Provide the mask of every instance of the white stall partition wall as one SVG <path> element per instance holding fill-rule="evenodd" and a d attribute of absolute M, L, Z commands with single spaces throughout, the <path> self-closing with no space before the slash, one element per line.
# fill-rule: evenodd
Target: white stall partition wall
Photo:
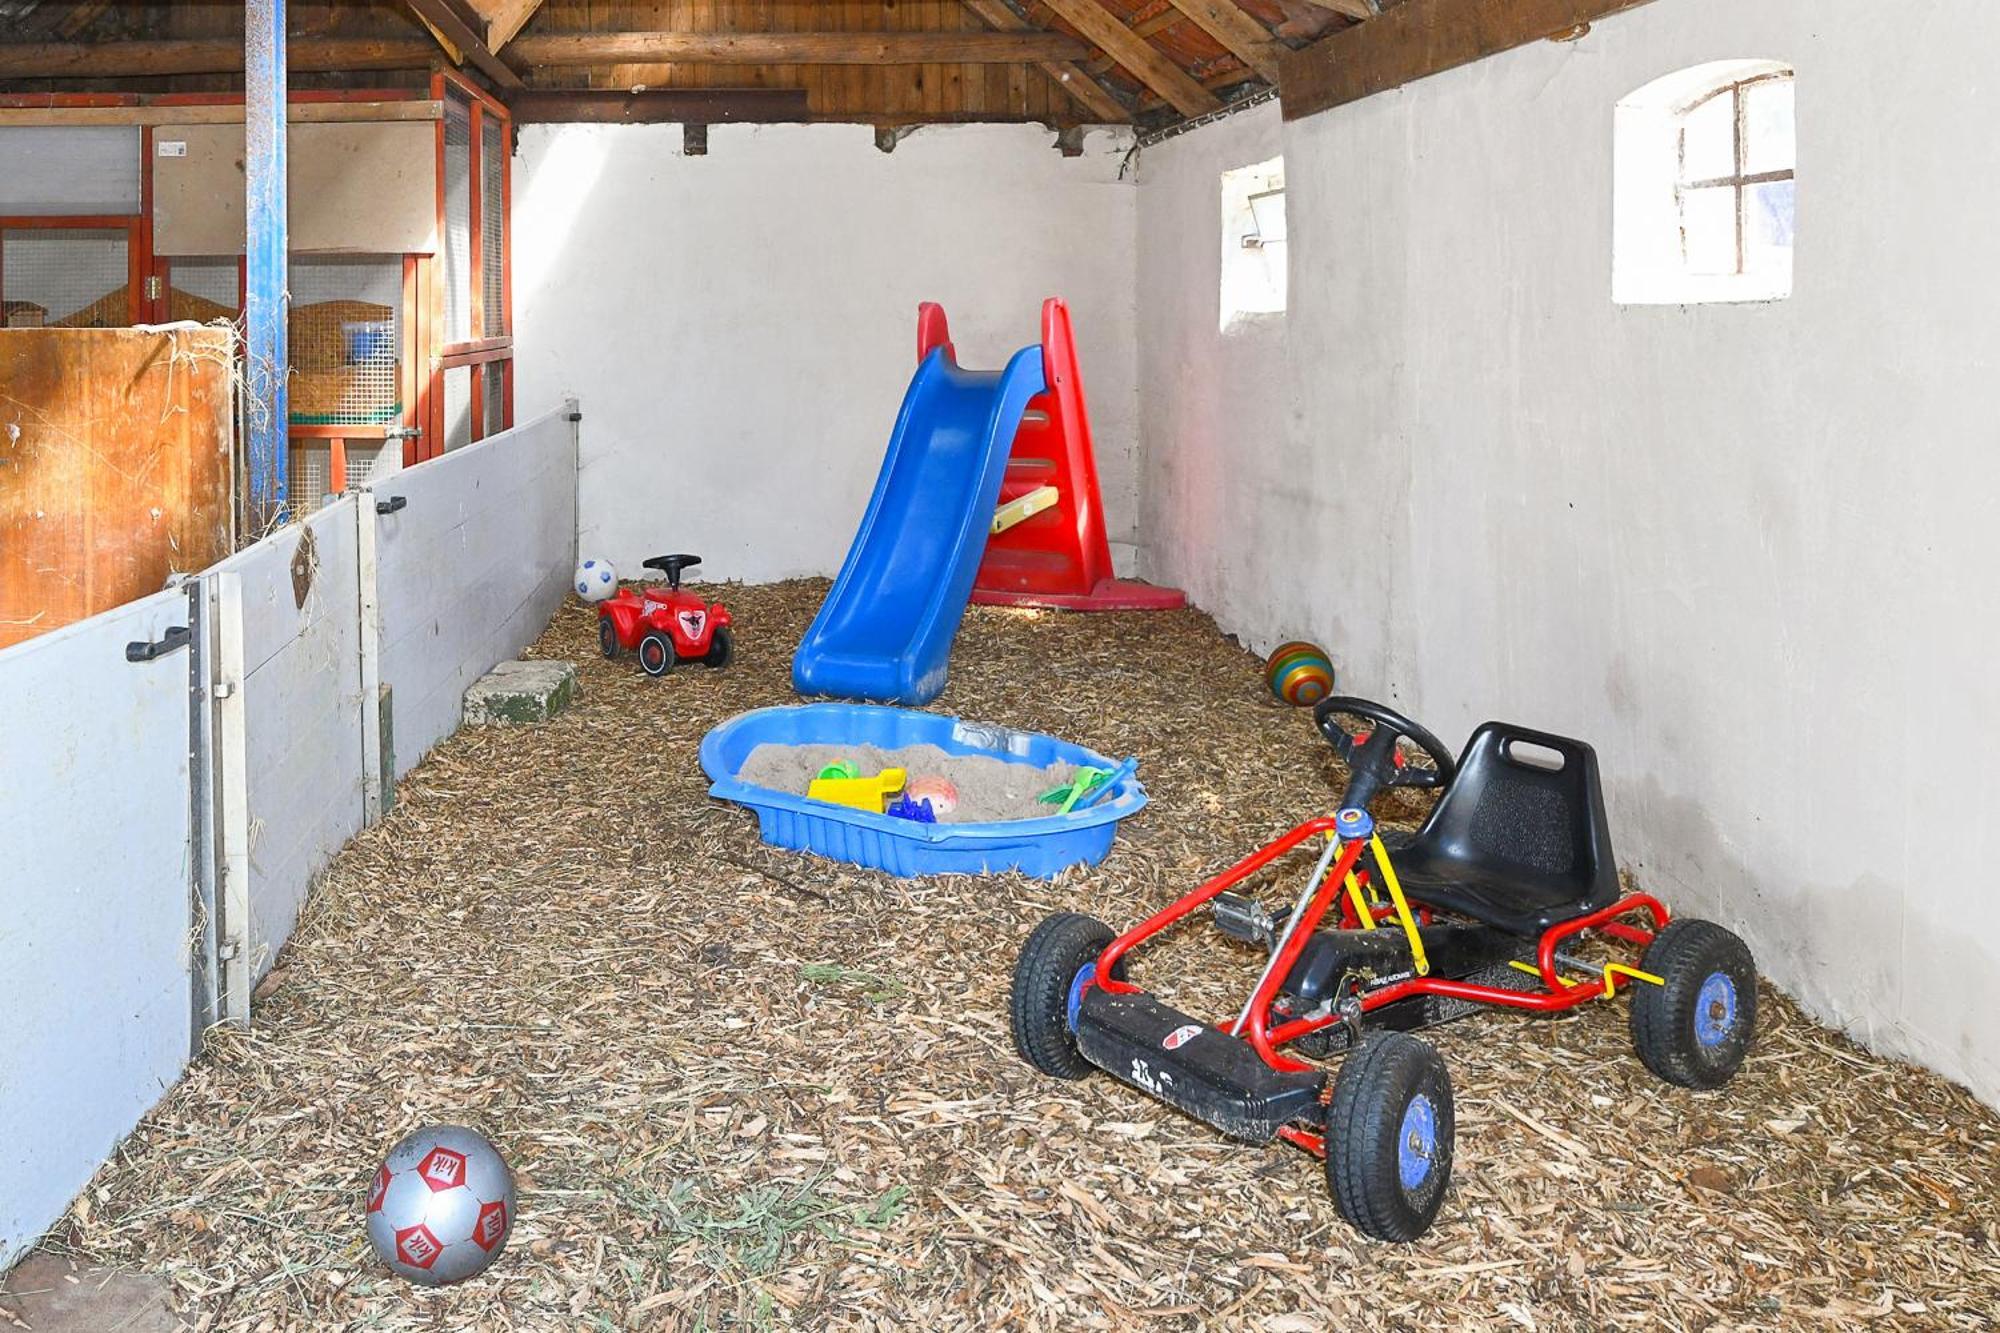
<path fill-rule="evenodd" d="M 170 590 L 0 651 L 0 846 L 7 862 L 0 872 L 0 1152 L 0 1271 L 9 1266 L 66 1207 L 124 1135 L 178 1078 L 191 1046 L 189 660 L 183 649 L 143 662 L 127 661 L 127 644 L 157 641 L 189 619 L 187 594 Z"/>
<path fill-rule="evenodd" d="M 233 576 L 238 581 L 243 682 L 242 693 L 250 923 L 248 965 L 252 981 L 267 971 L 295 925 L 312 880 L 363 824 L 364 774 L 356 501 L 351 497 L 322 509 L 304 523 L 283 528 L 214 567 L 206 577 Z"/>
<path fill-rule="evenodd" d="M 533 421 L 384 480 L 375 490 L 377 575 L 381 680 L 391 688 L 395 774 L 399 778 L 459 725 L 465 688 L 499 661 L 512 658 L 539 636 L 564 598 L 574 563 L 576 522 L 577 412 L 572 402 Z"/>

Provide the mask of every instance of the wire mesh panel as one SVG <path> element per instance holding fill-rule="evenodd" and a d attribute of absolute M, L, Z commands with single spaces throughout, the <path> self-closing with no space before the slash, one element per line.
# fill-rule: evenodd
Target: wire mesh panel
<path fill-rule="evenodd" d="M 293 257 L 290 282 L 292 297 L 289 331 L 293 378 L 290 389 L 291 420 L 296 424 L 391 426 L 401 418 L 399 359 L 402 264 L 400 257 L 360 256 Z"/>
<path fill-rule="evenodd" d="M 486 363 L 482 377 L 483 385 L 482 438 L 499 433 L 507 427 L 505 419 L 505 378 L 508 363 L 501 361 Z"/>
<path fill-rule="evenodd" d="M 0 305 L 6 327 L 122 327 L 132 323 L 128 232 L 123 228 L 6 228 L 0 231 Z"/>
<path fill-rule="evenodd" d="M 471 443 L 471 413 L 473 404 L 471 394 L 471 366 L 459 366 L 444 370 L 443 375 L 444 450 L 453 451 Z"/>
<path fill-rule="evenodd" d="M 241 313 L 241 261 L 233 257 L 172 258 L 168 276 L 168 319 L 208 323 L 218 319 L 233 320 Z"/>
<path fill-rule="evenodd" d="M 331 447 L 328 441 L 296 439 L 290 441 L 287 458 L 288 503 L 300 517 L 312 513 L 323 504 L 332 491 L 331 464 Z"/>
<path fill-rule="evenodd" d="M 483 121 L 481 153 L 481 254 L 484 336 L 497 337 L 506 334 L 504 281 L 507 261 L 503 180 L 507 164 L 505 132 L 499 120 L 489 116 Z M 488 431 L 494 429 L 489 420 Z"/>
<path fill-rule="evenodd" d="M 441 258 L 444 287 L 444 339 L 448 344 L 469 341 L 474 337 L 471 320 L 471 202 L 472 198 L 470 100 L 455 88 L 447 85 L 444 103 L 444 234 Z"/>

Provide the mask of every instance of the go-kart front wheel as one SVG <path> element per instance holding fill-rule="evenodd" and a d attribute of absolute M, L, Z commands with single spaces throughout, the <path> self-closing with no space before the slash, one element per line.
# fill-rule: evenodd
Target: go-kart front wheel
<path fill-rule="evenodd" d="M 648 675 L 659 677 L 669 674 L 676 664 L 676 652 L 671 639 L 665 633 L 655 630 L 643 635 L 638 646 L 639 663 Z"/>
<path fill-rule="evenodd" d="M 1754 1034 L 1757 1004 L 1755 964 L 1750 950 L 1737 935 L 1711 922 L 1689 918 L 1672 921 L 1649 945 L 1639 966 L 1662 979 L 1663 986 L 1640 980 L 1632 988 L 1630 1027 L 1637 1053 L 1648 1068 L 1662 1080 L 1684 1087 L 1710 1090 L 1727 1082 L 1742 1064 Z"/>
<path fill-rule="evenodd" d="M 1343 1216 L 1360 1232 L 1378 1239 L 1401 1242 L 1414 1240 L 1430 1227 L 1438 1211 L 1450 1177 L 1455 1131 L 1454 1104 L 1449 1074 L 1440 1056 L 1428 1043 L 1402 1032 L 1373 1035 L 1345 1059 L 1338 1073 L 1326 1122 L 1325 1169 L 1329 1187 Z"/>
<path fill-rule="evenodd" d="M 733 662 L 734 656 L 733 635 L 728 627 L 719 627 L 714 630 L 709 649 L 702 659 L 705 666 L 712 669 L 726 668 Z"/>
<path fill-rule="evenodd" d="M 1052 1076 L 1071 1080 L 1083 1078 L 1093 1068 L 1079 1051 L 1069 1018 L 1069 1000 L 1083 969 L 1092 963 L 1115 936 L 1110 927 L 1088 915 L 1065 912 L 1046 918 L 1032 933 L 1018 956 L 1010 997 L 1011 1028 L 1017 1050 L 1035 1069 Z"/>
<path fill-rule="evenodd" d="M 608 616 L 601 616 L 599 620 L 598 636 L 601 653 L 606 659 L 615 660 L 620 653 L 621 645 L 616 626 Z"/>

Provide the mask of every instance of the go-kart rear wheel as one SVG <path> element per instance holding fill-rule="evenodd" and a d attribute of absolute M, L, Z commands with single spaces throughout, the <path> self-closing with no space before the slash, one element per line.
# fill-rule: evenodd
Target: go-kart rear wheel
<path fill-rule="evenodd" d="M 1754 1035 L 1757 1002 L 1755 965 L 1751 952 L 1739 937 L 1714 923 L 1692 918 L 1672 921 L 1654 940 L 1641 959 L 1641 969 L 1662 978 L 1664 986 L 1636 980 L 1632 988 L 1630 1027 L 1637 1053 L 1648 1068 L 1663 1080 L 1686 1088 L 1713 1089 L 1727 1082 L 1742 1064 Z"/>
<path fill-rule="evenodd" d="M 1088 915 L 1064 912 L 1050 916 L 1038 926 L 1020 950 L 1010 994 L 1011 1027 L 1017 1051 L 1036 1069 L 1051 1076 L 1072 1080 L 1084 1077 L 1093 1068 L 1077 1048 L 1069 1012 L 1072 994 L 1080 994 L 1080 975 L 1116 936 L 1110 927 Z"/>
<path fill-rule="evenodd" d="M 620 653 L 621 645 L 615 623 L 607 616 L 601 616 L 599 620 L 598 636 L 601 653 L 606 659 L 615 660 Z"/>
<path fill-rule="evenodd" d="M 709 649 L 702 659 L 704 665 L 711 669 L 727 668 L 733 662 L 734 656 L 733 636 L 729 627 L 719 627 L 714 630 Z"/>
<path fill-rule="evenodd" d="M 676 653 L 671 638 L 661 631 L 655 630 L 643 635 L 638 646 L 638 655 L 641 666 L 650 676 L 659 677 L 669 674 L 676 664 Z"/>
<path fill-rule="evenodd" d="M 1329 1187 L 1343 1216 L 1360 1232 L 1378 1239 L 1405 1242 L 1416 1239 L 1432 1225 L 1449 1182 L 1455 1134 L 1454 1104 L 1449 1074 L 1440 1056 L 1428 1043 L 1404 1033 L 1385 1033 L 1369 1037 L 1340 1067 L 1327 1117 L 1325 1169 Z"/>

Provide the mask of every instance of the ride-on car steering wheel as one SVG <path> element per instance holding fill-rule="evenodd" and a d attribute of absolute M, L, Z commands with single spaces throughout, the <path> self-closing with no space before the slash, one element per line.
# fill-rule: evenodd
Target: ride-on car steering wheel
<path fill-rule="evenodd" d="M 1384 705 L 1352 696 L 1333 696 L 1322 701 L 1313 709 L 1316 724 L 1350 771 L 1350 781 L 1341 803 L 1342 808 L 1364 809 L 1383 790 L 1398 787 L 1429 789 L 1447 787 L 1456 771 L 1456 760 L 1442 742 L 1426 729 Z M 1414 743 L 1434 767 L 1407 764 L 1397 748 L 1404 738 Z M 1357 735 L 1341 725 L 1339 717 L 1357 718 L 1374 725 Z"/>

